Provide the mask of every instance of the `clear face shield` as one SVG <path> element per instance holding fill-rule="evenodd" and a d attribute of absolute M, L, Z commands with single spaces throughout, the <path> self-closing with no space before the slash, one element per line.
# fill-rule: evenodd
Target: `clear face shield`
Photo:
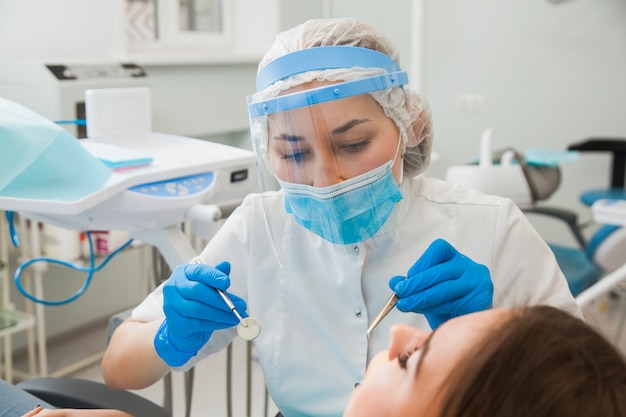
<path fill-rule="evenodd" d="M 370 93 L 402 86 L 407 82 L 407 75 L 388 56 L 368 49 L 342 46 L 312 48 L 287 55 L 272 62 L 258 74 L 257 88 L 260 92 L 247 98 L 254 151 L 257 157 L 261 192 L 282 189 L 284 200 L 276 204 L 277 194 L 264 192 L 262 199 L 266 222 L 275 251 L 287 253 L 310 233 L 339 247 L 372 239 L 383 225 L 402 196 L 398 186 L 402 179 L 402 152 L 404 148 L 400 129 Z M 318 77 L 310 71 L 324 71 L 324 77 Z"/>

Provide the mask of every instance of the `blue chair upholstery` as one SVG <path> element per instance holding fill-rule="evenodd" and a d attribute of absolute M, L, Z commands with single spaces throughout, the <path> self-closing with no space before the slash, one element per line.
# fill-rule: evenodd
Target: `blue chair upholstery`
<path fill-rule="evenodd" d="M 582 249 L 567 248 L 556 245 L 551 246 L 575 296 L 595 283 L 606 271 L 594 263 L 594 255 L 605 239 L 620 228 L 620 226 L 604 225 L 595 232 L 588 242 L 582 242 Z M 614 138 L 590 138 L 569 146 L 567 150 L 582 152 L 607 152 L 611 154 L 610 175 L 610 181 L 607 187 L 588 190 L 581 193 L 580 201 L 589 207 L 599 199 L 626 199 L 626 139 Z"/>
<path fill-rule="evenodd" d="M 583 233 L 583 226 L 579 224 L 577 214 L 572 211 L 547 207 L 536 206 L 523 211 L 530 213 L 548 215 L 564 221 L 572 232 L 576 242 L 576 247 L 568 247 L 549 243 L 562 270 L 567 279 L 571 292 L 576 296 L 599 280 L 606 271 L 594 261 L 594 256 L 597 250 L 608 236 L 616 231 L 619 227 L 606 225 L 599 228 L 590 239 L 586 239 Z M 610 169 L 610 182 L 608 187 L 584 191 L 580 196 L 580 201 L 585 205 L 590 206 L 599 199 L 626 199 L 625 179 L 626 173 L 626 139 L 608 138 L 592 138 L 568 146 L 568 150 L 582 152 L 608 152 L 612 154 Z M 534 197 L 539 200 L 537 193 L 531 177 L 527 175 L 529 186 Z M 522 164 L 522 168 L 528 170 L 528 167 Z"/>
<path fill-rule="evenodd" d="M 603 269 L 596 265 L 586 253 L 586 251 L 578 248 L 561 246 L 562 245 L 549 244 L 557 260 L 561 269 L 567 280 L 570 290 L 575 297 L 595 283 L 604 273 Z"/>

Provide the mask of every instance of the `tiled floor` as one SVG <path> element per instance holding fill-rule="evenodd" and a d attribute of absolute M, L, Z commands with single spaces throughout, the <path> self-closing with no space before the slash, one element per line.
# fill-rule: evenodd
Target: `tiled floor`
<path fill-rule="evenodd" d="M 196 367 L 191 413 L 191 417 L 227 417 L 226 392 L 226 353 L 222 352 L 203 361 Z M 275 406 L 269 399 L 266 412 L 264 383 L 259 365 L 254 360 L 250 363 L 252 368 L 251 411 L 249 415 L 246 411 L 246 343 L 238 338 L 233 345 L 233 401 L 232 416 L 262 417 L 266 415 L 272 417 L 278 412 Z M 103 345 L 106 330 L 104 325 L 97 326 L 66 343 L 49 346 L 49 365 L 51 370 L 66 365 L 72 361 L 98 351 Z M 620 335 L 618 343 L 622 351 L 626 353 L 626 334 L 617 331 L 620 321 L 621 308 L 626 306 L 618 297 L 608 295 L 595 301 L 584 309 L 587 321 L 601 331 L 610 341 Z M 176 372 L 173 376 L 173 417 L 185 417 L 185 412 L 183 375 Z M 153 386 L 136 392 L 155 402 L 162 403 L 163 395 L 163 383 L 159 382 Z M 95 365 L 75 372 L 72 376 L 98 381 L 102 380 L 99 366 Z M 18 362 L 15 367 L 24 366 Z"/>

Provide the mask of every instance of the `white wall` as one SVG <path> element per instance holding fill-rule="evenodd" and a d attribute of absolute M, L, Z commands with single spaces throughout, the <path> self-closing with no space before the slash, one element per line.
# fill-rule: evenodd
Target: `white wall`
<path fill-rule="evenodd" d="M 495 0 L 425 0 L 424 93 L 431 103 L 435 125 L 435 149 L 443 157 L 432 165 L 428 175 L 443 177 L 446 166 L 465 162 L 477 154 L 477 146 L 482 129 L 494 127 L 494 146 L 513 146 L 521 150 L 537 147 L 558 151 L 563 150 L 570 144 L 594 136 L 626 138 L 626 2 L 622 0 L 573 0 L 557 5 L 541 0 L 519 2 Z M 563 166 L 563 184 L 547 203 L 575 208 L 585 217 L 590 212 L 577 201 L 580 190 L 608 185 L 608 156 L 585 154 L 576 163 Z M 457 105 L 458 95 L 470 93 L 484 96 L 484 108 L 475 111 L 460 109 Z"/>
<path fill-rule="evenodd" d="M 118 0 L 91 0 L 87 1 L 73 0 L 0 0 L 0 57 L 50 59 L 59 62 L 78 59 L 83 60 L 108 60 L 119 41 L 119 27 L 114 23 L 117 10 L 114 6 Z"/>
<path fill-rule="evenodd" d="M 199 66 L 139 62 L 151 70 L 158 101 L 154 123 L 170 132 L 181 127 L 187 134 L 200 134 L 198 104 L 204 108 L 208 102 L 187 99 L 200 94 L 194 87 L 210 86 L 212 104 L 227 100 L 237 114 L 234 124 L 245 129 L 245 111 L 229 100 L 234 96 L 239 100 L 253 88 L 254 55 L 260 56 L 271 41 L 271 32 L 293 26 L 309 18 L 320 17 L 326 7 L 334 17 L 349 16 L 361 18 L 377 26 L 397 44 L 403 54 L 403 63 L 410 71 L 411 55 L 417 48 L 411 42 L 411 6 L 423 3 L 424 17 L 421 74 L 424 94 L 432 105 L 436 131 L 435 149 L 443 156 L 429 171 L 429 175 L 442 176 L 447 165 L 464 162 L 476 154 L 476 143 L 484 127 L 494 127 L 496 144 L 522 147 L 541 146 L 560 151 L 569 143 L 594 135 L 626 136 L 626 124 L 621 120 L 626 100 L 626 3 L 622 0 L 571 0 L 555 6 L 546 0 L 524 2 L 505 2 L 494 0 L 398 0 L 388 3 L 371 0 L 312 0 L 305 3 L 293 0 L 267 0 L 261 3 L 253 0 L 232 0 L 245 18 L 241 25 L 244 29 L 237 36 L 235 49 L 250 58 L 245 62 L 235 62 L 211 68 L 205 63 Z M 19 56 L 46 59 L 110 59 L 119 53 L 119 0 L 0 0 L 0 56 Z M 458 96 L 464 94 L 476 94 L 485 97 L 483 109 L 471 111 L 457 107 Z M 586 176 L 580 186 L 597 181 Z M 231 75 L 227 82 L 221 82 L 226 73 Z M 211 107 L 206 117 L 219 108 Z M 574 167 L 565 167 L 566 175 Z M 584 173 L 590 171 L 581 163 Z M 228 125 L 215 130 L 227 130 Z"/>
<path fill-rule="evenodd" d="M 25 58 L 33 58 L 60 62 L 69 61 L 107 61 L 119 59 L 134 58 L 128 51 L 125 38 L 124 25 L 124 0 L 0 0 L 0 53 L 2 57 Z M 217 47 L 217 52 L 205 51 L 184 56 L 185 60 L 194 62 L 211 61 L 256 60 L 264 51 L 273 38 L 277 28 L 279 16 L 278 9 L 278 0 L 265 0 L 261 2 L 253 0 L 229 0 L 233 10 L 234 19 L 234 32 L 226 52 Z M 140 58 L 164 62 L 157 56 L 148 56 L 144 54 Z M 188 48 L 193 52 L 199 48 Z"/>
<path fill-rule="evenodd" d="M 162 51 L 158 53 L 130 51 L 125 42 L 123 18 L 124 0 L 0 0 L 0 66 L 3 59 L 20 59 L 50 64 L 133 62 L 142 66 L 148 74 L 148 83 L 152 89 L 154 101 L 154 129 L 162 132 L 193 136 L 203 136 L 247 130 L 248 122 L 244 96 L 253 92 L 257 63 L 273 39 L 279 25 L 278 0 L 231 0 L 234 14 L 234 33 L 227 49 L 219 48 L 215 51 L 192 48 Z M 0 97 L 9 89 L 13 92 L 16 84 L 27 84 L 28 80 L 13 81 L 2 78 L 0 67 Z M 44 108 L 39 103 L 22 103 L 37 109 Z M 46 100 L 31 94 L 33 100 Z M 53 119 L 55 114 L 43 114 Z"/>

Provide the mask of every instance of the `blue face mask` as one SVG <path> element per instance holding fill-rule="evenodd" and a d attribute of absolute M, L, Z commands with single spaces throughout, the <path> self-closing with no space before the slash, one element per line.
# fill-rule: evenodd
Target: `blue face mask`
<path fill-rule="evenodd" d="M 378 232 L 390 215 L 396 202 L 402 200 L 402 195 L 396 183 L 391 168 L 391 161 L 373 170 L 331 186 L 325 187 L 316 187 L 279 181 L 285 195 L 285 207 L 287 212 L 293 214 L 299 224 L 328 241 L 338 244 L 351 244 L 369 239 Z"/>

